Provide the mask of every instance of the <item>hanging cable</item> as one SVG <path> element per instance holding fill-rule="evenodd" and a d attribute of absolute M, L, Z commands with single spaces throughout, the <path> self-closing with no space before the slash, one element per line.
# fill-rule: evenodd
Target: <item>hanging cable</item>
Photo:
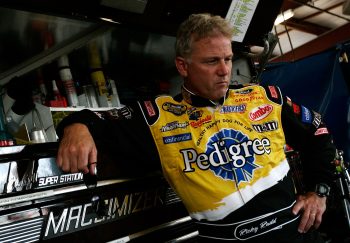
<path fill-rule="evenodd" d="M 279 48 L 280 52 L 280 56 L 283 56 L 284 55 L 281 45 L 279 38 L 277 38 L 278 43 L 277 41 Z M 276 25 L 274 25 L 275 36 L 278 36 L 277 29 Z"/>
<path fill-rule="evenodd" d="M 295 61 L 296 57 L 295 59 L 295 54 L 293 46 L 290 35 L 289 36 L 289 31 L 286 24 L 284 22 L 283 24 L 285 28 L 288 39 L 291 47 L 291 51 L 293 56 L 293 61 Z"/>

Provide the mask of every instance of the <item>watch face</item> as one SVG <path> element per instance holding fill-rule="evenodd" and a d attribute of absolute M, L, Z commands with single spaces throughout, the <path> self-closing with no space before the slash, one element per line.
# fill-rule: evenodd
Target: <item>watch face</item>
<path fill-rule="evenodd" d="M 323 187 L 325 186 L 320 186 L 319 188 L 319 192 L 322 194 L 327 193 L 327 188 Z"/>
<path fill-rule="evenodd" d="M 318 195 L 322 197 L 329 196 L 330 191 L 330 187 L 327 184 L 321 183 L 316 185 L 316 189 L 315 191 Z"/>

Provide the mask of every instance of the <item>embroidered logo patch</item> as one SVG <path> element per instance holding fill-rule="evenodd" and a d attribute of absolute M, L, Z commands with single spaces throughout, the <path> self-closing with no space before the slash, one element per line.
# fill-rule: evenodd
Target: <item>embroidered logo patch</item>
<path fill-rule="evenodd" d="M 278 129 L 278 122 L 276 121 L 268 121 L 270 122 L 266 122 L 262 124 L 252 124 L 253 129 L 258 132 L 260 133 L 264 132 L 273 131 Z"/>
<path fill-rule="evenodd" d="M 156 113 L 153 106 L 151 101 L 144 101 L 145 106 L 147 110 L 148 115 L 151 117 L 155 115 L 156 115 Z"/>
<path fill-rule="evenodd" d="M 316 136 L 324 134 L 328 134 L 329 133 L 327 128 L 318 128 L 314 134 Z"/>
<path fill-rule="evenodd" d="M 193 120 L 197 121 L 202 117 L 203 113 L 203 111 L 201 110 L 199 110 L 194 107 L 190 108 L 187 112 L 188 116 L 189 116 L 189 120 Z"/>
<path fill-rule="evenodd" d="M 254 90 L 252 89 L 245 89 L 247 90 L 241 90 L 233 92 L 236 94 L 248 94 L 252 92 Z"/>
<path fill-rule="evenodd" d="M 207 145 L 206 152 L 198 154 L 196 150 L 192 148 L 180 150 L 184 163 L 184 172 L 194 172 L 196 168 L 202 170 L 206 170 L 210 169 L 215 175 L 224 179 L 234 181 L 238 184 L 241 182 L 248 182 L 253 178 L 254 170 L 260 167 L 257 165 L 255 156 L 271 153 L 270 140 L 266 138 L 250 140 L 248 136 L 239 131 L 232 129 L 223 129 L 209 138 Z"/>
<path fill-rule="evenodd" d="M 187 141 L 192 139 L 192 135 L 189 133 L 183 133 L 185 134 L 180 134 L 172 136 L 163 137 L 163 140 L 164 144 L 179 143 L 177 142 Z"/>
<path fill-rule="evenodd" d="M 307 123 L 312 123 L 312 115 L 309 109 L 303 106 L 301 106 L 301 116 L 302 122 Z"/>
<path fill-rule="evenodd" d="M 265 105 L 262 105 L 253 109 L 249 114 L 249 116 L 250 120 L 254 121 L 258 121 L 263 119 L 267 117 L 272 111 L 273 110 L 273 106 L 268 104 L 263 104 Z"/>
<path fill-rule="evenodd" d="M 269 90 L 271 94 L 271 97 L 276 98 L 278 98 L 278 93 L 277 95 L 276 87 L 274 86 L 268 86 Z"/>
<path fill-rule="evenodd" d="M 187 122 L 172 121 L 174 122 L 170 122 L 165 125 L 161 127 L 160 131 L 163 132 L 171 131 L 176 129 L 180 128 L 184 129 L 185 128 L 189 125 L 189 122 L 185 121 Z"/>
<path fill-rule="evenodd" d="M 220 111 L 220 113 L 225 113 L 223 114 L 232 113 L 242 113 L 246 111 L 246 104 L 242 104 L 238 105 L 224 106 L 223 106 Z"/>
<path fill-rule="evenodd" d="M 300 106 L 296 104 L 292 103 L 294 104 L 291 106 L 293 106 L 293 110 L 295 114 L 300 115 L 301 110 L 300 112 Z"/>
<path fill-rule="evenodd" d="M 187 109 L 187 107 L 185 105 L 175 104 L 168 102 L 166 102 L 162 105 L 162 109 L 165 111 L 172 113 L 177 116 L 179 116 L 185 113 Z"/>

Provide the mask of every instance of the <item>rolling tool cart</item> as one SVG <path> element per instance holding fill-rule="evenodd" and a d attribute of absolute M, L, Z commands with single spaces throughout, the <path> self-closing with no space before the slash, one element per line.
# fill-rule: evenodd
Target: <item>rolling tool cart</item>
<path fill-rule="evenodd" d="M 0 148 L 0 242 L 35 242 L 39 241 L 60 242 L 64 240 L 76 242 L 109 242 L 146 241 L 150 242 L 159 241 L 163 242 L 184 239 L 188 241 L 196 237 L 196 231 L 180 200 L 169 187 L 159 172 L 155 172 L 136 177 L 123 177 L 104 179 L 103 174 L 99 173 L 99 178 L 88 178 L 80 173 L 66 174 L 61 172 L 56 166 L 55 157 L 57 150 L 57 143 L 45 143 L 39 144 L 5 147 Z"/>

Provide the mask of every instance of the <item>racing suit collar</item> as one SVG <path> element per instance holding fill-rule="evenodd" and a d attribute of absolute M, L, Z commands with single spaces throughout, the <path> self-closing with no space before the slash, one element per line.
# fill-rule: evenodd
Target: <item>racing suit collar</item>
<path fill-rule="evenodd" d="M 182 86 L 181 92 L 184 100 L 191 105 L 198 107 L 206 107 L 204 106 L 214 107 L 218 105 L 218 104 L 222 105 L 224 102 L 228 94 L 228 89 L 225 96 L 223 97 L 217 102 L 211 100 L 200 96 L 195 94 L 189 90 L 183 85 Z"/>

